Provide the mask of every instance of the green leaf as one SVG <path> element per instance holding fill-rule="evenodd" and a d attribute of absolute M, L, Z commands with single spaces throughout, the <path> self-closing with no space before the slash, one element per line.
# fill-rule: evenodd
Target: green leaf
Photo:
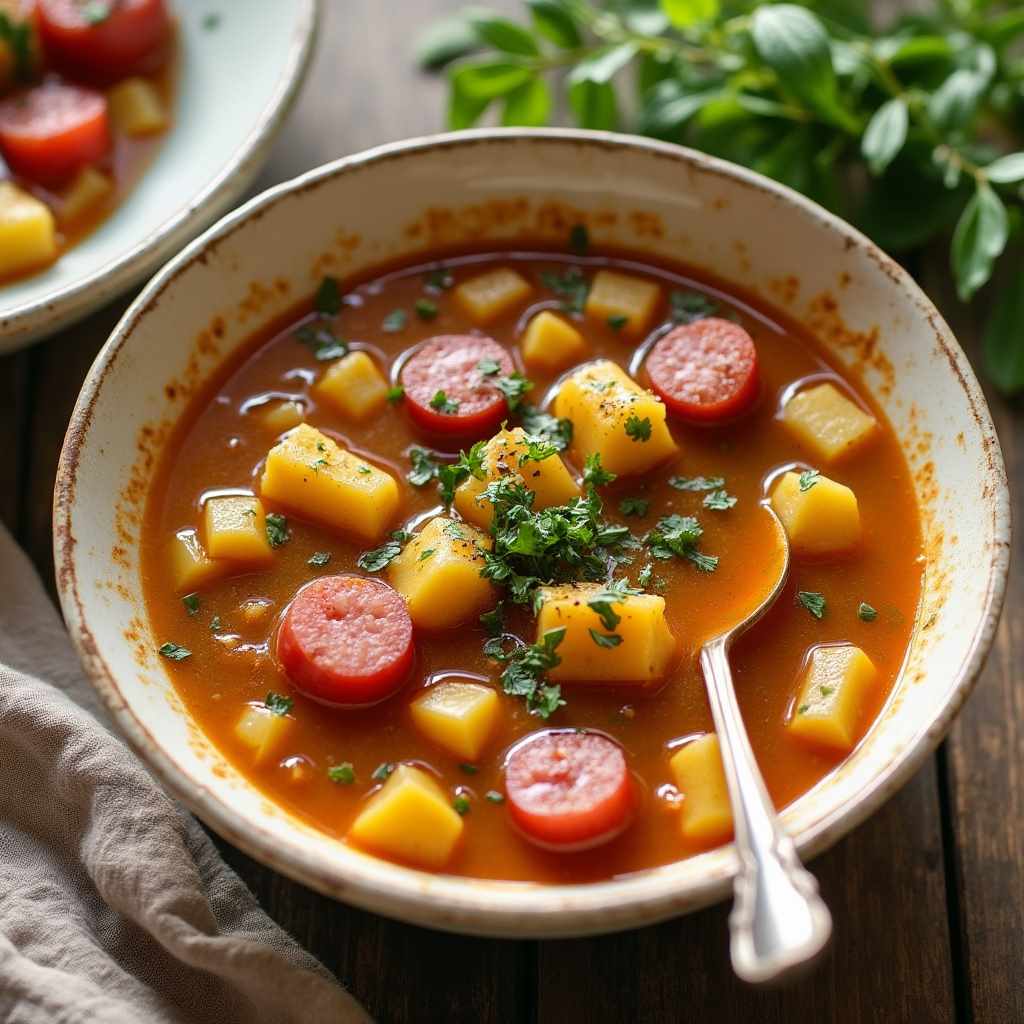
<path fill-rule="evenodd" d="M 268 542 L 272 548 L 277 548 L 288 542 L 291 538 L 291 534 L 286 516 L 278 513 L 268 513 L 265 518 L 265 530 Z"/>
<path fill-rule="evenodd" d="M 931 61 L 948 60 L 952 55 L 952 48 L 947 37 L 936 35 L 910 36 L 901 35 L 880 39 L 873 48 L 879 59 L 892 66 L 910 66 Z"/>
<path fill-rule="evenodd" d="M 473 10 L 466 15 L 469 24 L 481 40 L 497 50 L 514 55 L 531 57 L 539 55 L 539 49 L 531 34 L 526 28 L 511 21 L 494 15 L 489 12 Z"/>
<path fill-rule="evenodd" d="M 986 369 L 998 389 L 1004 394 L 1011 395 L 1024 391 L 1024 269 L 1019 269 L 1003 287 L 997 300 L 986 327 L 984 338 L 984 356 Z"/>
<path fill-rule="evenodd" d="M 564 49 L 572 49 L 582 45 L 582 37 L 572 16 L 564 6 L 554 0 L 527 0 L 532 20 L 536 31 L 545 38 Z"/>
<path fill-rule="evenodd" d="M 909 119 L 909 113 L 905 100 L 898 97 L 888 101 L 878 108 L 866 127 L 862 140 L 861 150 L 873 174 L 881 175 L 900 151 L 906 141 Z"/>
<path fill-rule="evenodd" d="M 502 118 L 502 124 L 506 126 L 543 126 L 549 121 L 552 104 L 551 94 L 547 82 L 538 75 L 506 95 Z"/>
<path fill-rule="evenodd" d="M 696 91 L 692 91 L 677 79 L 667 79 L 655 86 L 640 113 L 640 127 L 643 133 L 666 139 L 673 139 L 687 122 L 712 100 L 723 95 L 718 87 Z"/>
<path fill-rule="evenodd" d="M 928 104 L 928 115 L 932 122 L 941 129 L 952 131 L 964 129 L 974 116 L 980 100 L 988 85 L 988 77 L 979 71 L 964 69 L 958 69 L 951 74 L 932 95 Z"/>
<path fill-rule="evenodd" d="M 796 595 L 797 604 L 804 608 L 815 618 L 819 620 L 823 618 L 827 607 L 827 603 L 824 595 L 819 592 L 812 592 L 798 591 Z"/>
<path fill-rule="evenodd" d="M 660 7 L 675 28 L 685 29 L 701 23 L 713 21 L 717 16 L 720 9 L 719 0 L 660 0 Z"/>
<path fill-rule="evenodd" d="M 580 127 L 614 131 L 618 125 L 618 111 L 614 88 L 611 83 L 612 76 L 631 60 L 635 53 L 635 47 L 632 42 L 604 48 L 577 64 L 567 79 L 569 104 Z"/>
<path fill-rule="evenodd" d="M 287 715 L 292 709 L 294 702 L 292 698 L 280 694 L 274 691 L 268 692 L 264 701 L 264 705 L 273 715 L 282 717 Z"/>
<path fill-rule="evenodd" d="M 530 80 L 534 73 L 529 67 L 508 61 L 485 61 L 463 64 L 453 70 L 451 77 L 452 86 L 466 98 L 487 102 L 508 94 Z"/>
<path fill-rule="evenodd" d="M 987 165 L 984 169 L 985 175 L 990 182 L 998 184 L 1008 184 L 1024 180 L 1024 152 L 1015 152 L 1002 157 Z"/>
<path fill-rule="evenodd" d="M 183 661 L 190 657 L 192 652 L 188 649 L 172 642 L 164 642 L 158 649 L 158 653 L 166 659 L 174 661 Z"/>
<path fill-rule="evenodd" d="M 414 52 L 416 62 L 419 67 L 426 70 L 435 70 L 460 57 L 466 56 L 479 47 L 479 37 L 463 15 L 456 15 L 436 20 L 429 25 L 419 37 L 415 45 Z"/>
<path fill-rule="evenodd" d="M 447 113 L 447 125 L 450 130 L 459 130 L 473 127 L 490 105 L 491 100 L 482 100 L 465 94 L 459 87 L 457 82 L 453 79 L 451 83 Z"/>
<path fill-rule="evenodd" d="M 1006 208 L 997 194 L 987 184 L 981 183 L 962 213 L 954 232 L 951 251 L 951 259 L 959 296 L 964 301 L 969 300 L 990 277 L 994 261 L 1003 252 L 1008 236 L 1008 221 Z"/>

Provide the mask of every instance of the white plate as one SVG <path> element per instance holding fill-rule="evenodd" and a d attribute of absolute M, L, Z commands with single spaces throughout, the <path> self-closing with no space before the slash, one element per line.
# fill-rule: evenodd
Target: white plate
<path fill-rule="evenodd" d="M 0 354 L 13 351 L 82 317 L 153 272 L 164 261 L 236 202 L 257 174 L 308 67 L 318 16 L 318 0 L 170 0 L 179 28 L 179 65 L 173 125 L 138 184 L 101 226 L 44 272 L 0 287 Z M 209 15 L 220 16 L 215 27 L 203 27 Z"/>

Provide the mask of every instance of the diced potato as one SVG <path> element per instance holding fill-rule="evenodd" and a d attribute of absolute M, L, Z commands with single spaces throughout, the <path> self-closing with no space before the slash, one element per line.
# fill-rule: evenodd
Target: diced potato
<path fill-rule="evenodd" d="M 618 331 L 625 335 L 640 335 L 645 333 L 660 301 L 661 291 L 657 284 L 634 276 L 604 269 L 598 271 L 594 276 L 585 305 L 585 312 L 588 316 L 603 320 L 622 317 L 627 318 Z"/>
<path fill-rule="evenodd" d="M 186 594 L 198 589 L 223 573 L 226 567 L 224 563 L 216 561 L 208 557 L 195 529 L 182 529 L 175 534 L 171 547 L 171 573 L 177 593 Z"/>
<path fill-rule="evenodd" d="M 495 690 L 487 686 L 471 683 L 445 682 L 431 687 L 409 705 L 414 723 L 421 733 L 454 755 L 471 762 L 476 760 L 484 748 L 494 729 L 499 711 L 499 699 Z"/>
<path fill-rule="evenodd" d="M 824 461 L 831 462 L 858 449 L 874 435 L 877 421 L 828 382 L 797 392 L 786 404 L 781 413 L 782 421 L 797 438 L 817 456 Z"/>
<path fill-rule="evenodd" d="M 835 644 L 815 647 L 811 653 L 809 665 L 788 726 L 793 735 L 812 744 L 847 752 L 851 751 L 859 737 L 867 700 L 876 685 L 877 669 L 864 651 L 852 644 Z"/>
<path fill-rule="evenodd" d="M 252 702 L 247 705 L 235 727 L 235 735 L 244 744 L 253 750 L 255 763 L 260 763 L 277 752 L 294 723 L 292 716 L 274 713 L 262 703 Z"/>
<path fill-rule="evenodd" d="M 253 495 L 228 495 L 208 498 L 204 506 L 204 528 L 205 548 L 211 558 L 250 563 L 268 562 L 272 557 L 272 551 L 267 537 L 265 513 L 262 502 Z"/>
<path fill-rule="evenodd" d="M 817 476 L 806 490 L 800 489 L 800 474 L 788 471 L 775 487 L 771 497 L 771 503 L 785 527 L 793 551 L 801 554 L 820 555 L 846 551 L 856 546 L 860 539 L 861 529 L 857 498 L 851 489 L 822 475 Z"/>
<path fill-rule="evenodd" d="M 554 415 L 572 420 L 574 429 L 573 448 L 581 457 L 599 452 L 603 468 L 619 475 L 640 475 L 673 455 L 678 450 L 667 427 L 665 406 L 656 396 L 640 387 L 616 364 L 607 360 L 600 360 L 581 367 L 563 382 L 554 400 Z"/>
<path fill-rule="evenodd" d="M 82 168 L 62 196 L 58 212 L 59 221 L 63 224 L 73 224 L 95 213 L 98 207 L 105 202 L 114 190 L 114 184 L 111 178 L 90 165 Z"/>
<path fill-rule="evenodd" d="M 42 266 L 53 260 L 57 254 L 57 246 L 54 217 L 48 207 L 36 198 L 10 182 L 0 180 L 0 276 L 12 275 Z"/>
<path fill-rule="evenodd" d="M 386 403 L 388 387 L 387 381 L 366 351 L 354 351 L 332 364 L 313 388 L 314 395 L 324 399 L 344 417 L 358 421 L 364 420 L 380 411 Z"/>
<path fill-rule="evenodd" d="M 683 798 L 679 819 L 681 832 L 686 839 L 710 845 L 724 842 L 732 838 L 733 820 L 718 738 L 713 732 L 687 743 L 671 757 L 670 766 L 676 786 Z"/>
<path fill-rule="evenodd" d="M 443 867 L 450 858 L 463 831 L 463 819 L 453 808 L 438 783 L 422 769 L 399 764 L 379 791 L 372 796 L 349 829 L 348 838 L 374 851 L 420 867 L 437 870 Z"/>
<path fill-rule="evenodd" d="M 107 97 L 113 124 L 119 133 L 132 137 L 144 136 L 162 131 L 167 127 L 167 115 L 162 98 L 153 84 L 144 78 L 134 77 L 122 80 L 110 90 Z"/>
<path fill-rule="evenodd" d="M 526 435 L 522 428 L 517 427 L 510 430 L 504 429 L 490 439 L 485 448 L 483 463 L 485 478 L 468 477 L 455 491 L 454 504 L 462 517 L 484 529 L 489 528 L 493 513 L 491 502 L 480 497 L 490 482 L 505 478 L 516 480 L 536 493 L 534 508 L 540 509 L 564 504 L 581 494 L 579 488 L 560 457 L 557 453 L 539 461 L 521 461 L 528 450 Z"/>
<path fill-rule="evenodd" d="M 467 524 L 440 516 L 432 519 L 406 545 L 399 556 L 389 564 L 388 573 L 391 584 L 406 598 L 411 618 L 417 627 L 428 629 L 450 628 L 474 619 L 497 602 L 498 595 L 491 583 L 480 575 L 484 562 L 480 548 L 491 549 L 492 539 Z"/>
<path fill-rule="evenodd" d="M 537 643 L 550 631 L 564 627 L 567 632 L 555 651 L 562 661 L 547 673 L 555 681 L 607 683 L 644 683 L 665 677 L 676 651 L 676 642 L 665 618 L 665 601 L 661 596 L 641 594 L 610 602 L 611 610 L 621 618 L 612 631 L 605 627 L 597 611 L 587 604 L 605 589 L 598 584 L 568 584 L 541 588 L 542 606 L 537 618 Z M 616 646 L 602 646 L 595 636 L 618 635 L 622 641 Z"/>
<path fill-rule="evenodd" d="M 453 289 L 453 297 L 468 315 L 478 323 L 483 324 L 490 322 L 525 299 L 532 291 L 530 283 L 519 273 L 509 268 L 496 268 L 466 280 Z"/>
<path fill-rule="evenodd" d="M 288 433 L 268 454 L 261 482 L 261 493 L 267 499 L 291 508 L 298 514 L 370 541 L 379 539 L 394 520 L 399 504 L 398 485 L 392 476 L 339 446 L 334 440 L 307 424 L 301 424 Z"/>
<path fill-rule="evenodd" d="M 270 432 L 277 435 L 289 430 L 303 422 L 305 415 L 304 407 L 300 402 L 293 400 L 275 402 L 265 411 L 261 415 L 261 420 Z"/>
<path fill-rule="evenodd" d="M 542 310 L 531 319 L 521 339 L 521 349 L 524 362 L 530 370 L 550 374 L 564 369 L 582 360 L 587 351 L 587 345 L 581 333 L 564 319 L 547 310 Z"/>

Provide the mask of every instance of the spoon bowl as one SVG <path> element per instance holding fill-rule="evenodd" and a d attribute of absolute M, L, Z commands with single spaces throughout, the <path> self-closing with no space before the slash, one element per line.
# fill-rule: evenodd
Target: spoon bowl
<path fill-rule="evenodd" d="M 789 576 L 790 556 L 788 537 L 773 507 L 766 501 L 761 504 L 777 537 L 778 561 L 771 590 L 752 605 L 745 618 L 702 645 L 700 660 L 720 748 L 734 820 L 735 845 L 740 865 L 734 880 L 734 905 L 730 916 L 731 958 L 736 975 L 748 982 L 758 984 L 777 982 L 808 967 L 826 949 L 832 930 L 830 913 L 819 894 L 816 880 L 801 864 L 792 839 L 782 830 L 752 752 L 737 700 L 728 657 L 731 643 L 764 615 L 783 592 Z"/>

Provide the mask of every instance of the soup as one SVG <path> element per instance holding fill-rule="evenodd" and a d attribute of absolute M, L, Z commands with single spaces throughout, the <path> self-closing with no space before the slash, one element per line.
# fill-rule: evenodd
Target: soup
<path fill-rule="evenodd" d="M 256 336 L 191 406 L 166 449 L 147 503 L 141 566 L 153 640 L 189 712 L 237 768 L 287 811 L 346 843 L 404 864 L 467 876 L 556 883 L 605 879 L 664 864 L 729 840 L 732 826 L 718 748 L 697 659 L 701 644 L 744 617 L 773 586 L 782 560 L 768 503 L 784 522 L 793 552 L 789 583 L 772 609 L 732 650 L 736 687 L 755 754 L 775 804 L 782 808 L 821 781 L 861 740 L 893 689 L 914 627 L 922 572 L 919 518 L 907 468 L 889 425 L 857 379 L 835 367 L 803 329 L 733 288 L 626 253 L 592 252 L 581 227 L 568 250 L 462 253 L 321 286 L 312 301 Z"/>

